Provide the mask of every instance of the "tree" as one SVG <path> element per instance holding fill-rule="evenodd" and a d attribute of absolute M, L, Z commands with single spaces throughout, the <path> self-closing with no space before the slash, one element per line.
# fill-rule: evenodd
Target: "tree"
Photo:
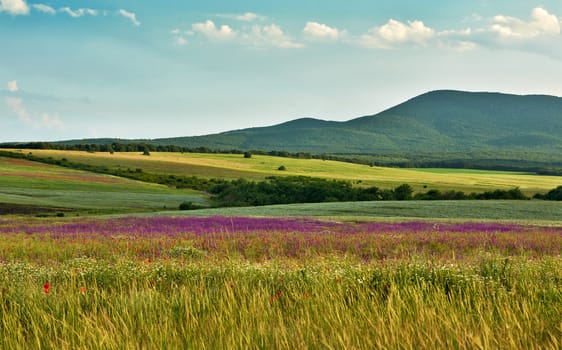
<path fill-rule="evenodd" d="M 560 186 L 550 191 L 546 194 L 545 199 L 550 200 L 562 201 L 562 186 Z"/>
<path fill-rule="evenodd" d="M 252 157 L 252 153 L 248 151 L 247 151 L 245 152 L 244 153 L 244 158 L 250 158 Z"/>
<path fill-rule="evenodd" d="M 411 186 L 407 184 L 403 184 L 395 188 L 393 192 L 394 192 L 394 196 L 396 200 L 408 200 L 412 199 L 412 196 L 413 190 Z"/>
<path fill-rule="evenodd" d="M 148 156 L 150 156 L 151 155 L 149 149 L 147 148 L 145 148 L 143 154 L 143 155 Z"/>
<path fill-rule="evenodd" d="M 179 210 L 191 210 L 200 209 L 201 207 L 192 203 L 191 201 L 184 201 L 186 202 L 182 202 L 179 206 Z"/>

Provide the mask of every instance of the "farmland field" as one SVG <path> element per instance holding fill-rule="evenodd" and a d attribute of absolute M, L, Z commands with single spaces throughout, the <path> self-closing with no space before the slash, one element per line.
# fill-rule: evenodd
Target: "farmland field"
<path fill-rule="evenodd" d="M 364 220 L 413 219 L 450 220 L 519 221 L 531 223 L 542 222 L 551 225 L 562 225 L 562 203 L 550 201 L 510 201 L 502 200 L 482 201 L 391 201 L 357 202 L 313 203 L 263 206 L 259 207 L 242 207 L 205 209 L 193 211 L 161 213 L 147 215 L 224 216 L 296 217 L 315 217 L 342 220 Z"/>
<path fill-rule="evenodd" d="M 126 217 L 116 219 L 34 218 L 0 219 L 0 334 L 0 348 L 20 349 L 41 348 L 97 348 L 112 349 L 135 348 L 313 348 L 408 349 L 412 348 L 559 349 L 562 345 L 562 232 L 559 227 L 528 226 L 515 224 L 410 222 L 394 223 L 342 223 L 305 219 L 285 219 L 229 217 L 158 217 L 138 218 Z"/>
<path fill-rule="evenodd" d="M 171 208 L 177 208 L 180 203 L 187 200 L 197 203 L 206 204 L 207 200 L 205 195 L 194 191 L 169 189 L 165 186 L 134 181 L 117 177 L 80 171 L 18 159 L 0 158 L 0 210 L 6 213 L 27 213 L 51 211 L 71 211 L 93 213 L 105 213 L 162 210 L 166 207 Z"/>
<path fill-rule="evenodd" d="M 67 158 L 69 161 L 107 167 L 113 169 L 140 169 L 149 173 L 204 177 L 241 178 L 259 180 L 269 176 L 299 175 L 335 179 L 350 180 L 357 185 L 390 188 L 405 183 L 411 184 L 418 191 L 427 189 L 454 190 L 468 192 L 479 192 L 490 190 L 520 187 L 523 192 L 530 194 L 547 191 L 562 184 L 562 176 L 540 176 L 532 174 L 508 172 L 438 169 L 404 169 L 375 167 L 341 162 L 310 159 L 297 159 L 255 155 L 247 159 L 238 154 L 209 154 L 152 152 L 150 156 L 144 156 L 140 153 L 129 153 L 117 152 L 113 154 L 72 151 L 44 150 L 19 150 L 23 153 L 31 152 L 35 155 L 57 159 Z M 282 165 L 286 167 L 285 171 L 276 170 Z"/>

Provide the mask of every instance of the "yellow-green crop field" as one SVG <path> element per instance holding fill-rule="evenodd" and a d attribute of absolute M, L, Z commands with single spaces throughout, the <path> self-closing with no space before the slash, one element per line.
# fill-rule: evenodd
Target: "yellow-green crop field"
<path fill-rule="evenodd" d="M 75 151 L 41 150 L 17 150 L 23 153 L 31 152 L 36 156 L 64 159 L 75 162 L 106 167 L 114 169 L 140 169 L 149 173 L 204 177 L 208 178 L 217 177 L 233 179 L 242 178 L 258 180 L 270 176 L 280 176 L 299 175 L 334 179 L 349 180 L 359 186 L 376 186 L 382 188 L 392 188 L 407 182 L 418 192 L 426 189 L 455 190 L 467 192 L 479 192 L 497 189 L 510 189 L 518 186 L 526 195 L 547 191 L 562 185 L 562 176 L 541 176 L 533 174 L 508 172 L 440 169 L 436 171 L 429 169 L 407 169 L 376 167 L 341 162 L 310 159 L 296 159 L 257 155 L 247 158 L 237 154 L 209 154 L 152 152 L 150 156 L 145 156 L 138 152 L 94 153 Z M 282 165 L 286 167 L 285 172 L 277 169 Z"/>

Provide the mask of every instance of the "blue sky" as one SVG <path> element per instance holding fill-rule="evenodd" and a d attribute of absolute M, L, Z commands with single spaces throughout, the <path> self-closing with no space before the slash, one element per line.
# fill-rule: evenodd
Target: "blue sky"
<path fill-rule="evenodd" d="M 342 120 L 373 114 L 429 90 L 450 89 L 562 96 L 562 1 L 472 0 L 441 1 L 385 0 L 313 1 L 309 0 L 131 1 L 0 0 L 0 141 L 55 140 L 96 137 L 147 138 L 198 135 L 248 127 L 270 125 L 301 117 Z"/>

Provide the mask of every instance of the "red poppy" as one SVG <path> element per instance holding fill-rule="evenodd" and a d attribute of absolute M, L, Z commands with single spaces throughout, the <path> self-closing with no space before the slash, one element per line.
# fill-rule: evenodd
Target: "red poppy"
<path fill-rule="evenodd" d="M 48 290 L 50 288 L 50 284 L 49 283 L 45 283 L 43 286 L 44 289 Z"/>
<path fill-rule="evenodd" d="M 87 287 L 83 286 L 80 288 L 80 292 L 83 294 L 85 294 L 86 290 L 86 288 Z"/>

